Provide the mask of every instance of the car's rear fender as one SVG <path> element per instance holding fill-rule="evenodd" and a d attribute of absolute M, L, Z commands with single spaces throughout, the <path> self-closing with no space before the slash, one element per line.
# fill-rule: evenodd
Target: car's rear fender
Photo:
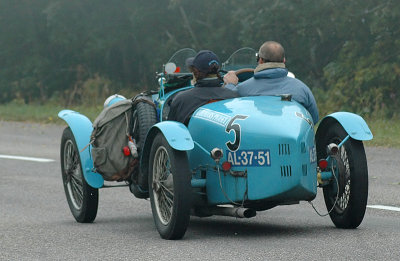
<path fill-rule="evenodd" d="M 172 121 L 164 121 L 156 124 L 150 129 L 146 137 L 143 149 L 141 153 L 141 171 L 139 181 L 139 185 L 143 188 L 147 188 L 147 180 L 149 164 L 150 153 L 153 141 L 155 137 L 158 133 L 162 133 L 165 138 L 171 147 L 176 150 L 183 151 L 188 151 L 194 149 L 194 143 L 190 134 L 186 126 L 180 122 Z"/>
<path fill-rule="evenodd" d="M 324 117 L 320 123 L 316 134 L 317 140 L 320 135 L 323 135 L 332 123 L 332 121 L 336 121 L 341 124 L 341 125 L 351 138 L 362 141 L 365 140 L 370 140 L 374 137 L 372 133 L 364 119 L 360 116 L 356 114 L 347 112 L 335 112 Z"/>
<path fill-rule="evenodd" d="M 99 174 L 92 171 L 93 167 L 93 162 L 92 158 L 90 154 L 90 146 L 86 146 L 89 144 L 92 131 L 93 130 L 92 123 L 87 117 L 77 112 L 70 110 L 63 110 L 58 113 L 58 117 L 62 119 L 67 123 L 71 130 L 74 136 L 78 149 L 80 157 L 82 167 L 82 171 L 84 175 L 86 181 L 91 187 L 95 188 L 99 188 L 104 185 L 104 181 L 103 177 Z"/>

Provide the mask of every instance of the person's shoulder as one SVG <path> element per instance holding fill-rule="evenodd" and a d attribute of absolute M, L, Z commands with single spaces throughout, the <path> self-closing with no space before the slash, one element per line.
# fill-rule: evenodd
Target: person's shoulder
<path fill-rule="evenodd" d="M 183 90 L 185 91 L 181 91 L 173 95 L 173 97 L 170 102 L 170 105 L 175 106 L 181 103 L 187 99 L 187 94 L 186 92 L 190 90 Z"/>
<path fill-rule="evenodd" d="M 297 78 L 293 78 L 288 76 L 287 75 L 286 80 L 292 84 L 294 84 L 303 88 L 308 88 L 308 87 L 304 82 Z"/>
<path fill-rule="evenodd" d="M 189 89 L 180 91 L 175 95 L 174 99 L 183 99 L 188 96 L 192 93 L 195 92 L 195 88 L 193 88 Z"/>
<path fill-rule="evenodd" d="M 301 84 L 304 84 L 305 86 L 304 82 L 297 78 L 289 77 L 291 76 L 286 76 L 285 79 L 289 81 Z"/>

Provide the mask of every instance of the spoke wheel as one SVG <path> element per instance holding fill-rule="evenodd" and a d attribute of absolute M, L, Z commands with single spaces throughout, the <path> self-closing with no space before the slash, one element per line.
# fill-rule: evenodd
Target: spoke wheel
<path fill-rule="evenodd" d="M 81 166 L 78 160 L 79 155 L 77 155 L 74 144 L 73 144 L 72 140 L 68 140 L 65 144 L 64 151 L 64 164 L 65 168 L 64 172 L 65 178 L 65 184 L 67 188 L 66 192 L 72 203 L 74 208 L 78 210 L 82 208 L 83 198 L 83 187 L 81 175 L 80 170 Z"/>
<path fill-rule="evenodd" d="M 157 149 L 155 157 L 155 161 L 153 165 L 153 177 L 152 188 L 157 214 L 160 220 L 163 225 L 167 225 L 171 221 L 173 206 L 174 197 L 173 186 L 173 177 L 170 171 L 170 160 L 167 152 L 165 147 L 161 146 Z"/>
<path fill-rule="evenodd" d="M 150 155 L 149 178 L 149 187 L 152 210 L 155 224 L 162 238 L 169 239 L 179 239 L 183 237 L 186 231 L 190 217 L 191 197 L 190 199 L 191 191 L 190 180 L 191 176 L 189 170 L 186 152 L 177 151 L 170 147 L 163 135 L 160 132 L 154 139 Z"/>
<path fill-rule="evenodd" d="M 83 176 L 81 163 L 75 140 L 71 131 L 70 128 L 66 128 L 63 133 L 61 141 L 61 164 L 62 178 L 65 192 L 69 207 L 76 221 L 83 223 L 88 223 L 93 222 L 97 214 L 98 202 L 98 189 L 93 188 L 88 185 Z"/>
<path fill-rule="evenodd" d="M 340 147 L 338 155 L 336 158 L 332 159 L 332 167 L 338 179 L 337 183 L 336 182 L 332 182 L 331 186 L 334 186 L 334 190 L 333 188 L 326 192 L 330 192 L 328 198 L 332 206 L 335 204 L 334 208 L 337 213 L 343 214 L 349 205 L 350 197 L 351 180 L 350 178 L 351 176 L 349 160 L 346 150 L 346 144 Z M 338 140 L 336 143 L 337 144 L 341 143 Z M 337 185 L 338 183 L 340 188 L 337 188 Z M 339 189 L 339 194 L 337 191 Z"/>
<path fill-rule="evenodd" d="M 361 223 L 364 217 L 367 203 L 368 193 L 368 175 L 367 162 L 364 147 L 362 142 L 349 138 L 340 148 L 338 154 L 330 159 L 330 167 L 337 179 L 332 179 L 330 183 L 323 188 L 325 203 L 328 210 L 332 210 L 329 215 L 336 227 L 341 228 L 357 228 Z M 326 131 L 323 136 L 317 137 L 317 141 L 318 159 L 327 158 L 326 148 L 330 143 L 340 144 L 348 134 L 339 123 L 334 121 Z"/>

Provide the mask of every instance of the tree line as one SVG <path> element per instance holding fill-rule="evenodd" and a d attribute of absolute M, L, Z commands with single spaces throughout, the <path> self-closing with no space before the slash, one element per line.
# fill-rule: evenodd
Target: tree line
<path fill-rule="evenodd" d="M 318 1 L 304 0 L 221 0 L 217 1 L 163 0 L 146 1 L 132 0 L 0 0 L 0 103 L 15 101 L 30 103 L 60 102 L 68 106 L 74 104 L 99 104 L 109 95 L 117 92 L 129 95 L 142 90 L 156 88 L 155 73 L 174 51 L 184 47 L 213 50 L 223 60 L 239 47 L 248 46 L 257 49 L 266 39 L 281 42 L 286 51 L 287 67 L 311 88 L 315 96 L 322 115 L 331 111 L 345 110 L 377 117 L 399 117 L 400 49 L 400 4 L 394 0 L 322 0 Z"/>

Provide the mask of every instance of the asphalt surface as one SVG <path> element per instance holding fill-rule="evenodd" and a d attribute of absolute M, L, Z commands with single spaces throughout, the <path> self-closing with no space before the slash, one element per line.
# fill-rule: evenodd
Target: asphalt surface
<path fill-rule="evenodd" d="M 357 230 L 336 229 L 328 217 L 319 217 L 308 203 L 303 202 L 298 205 L 277 207 L 268 211 L 258 212 L 256 218 L 242 219 L 215 216 L 208 218 L 193 217 L 183 240 L 169 241 L 160 238 L 153 222 L 149 201 L 137 199 L 125 188 L 100 189 L 100 200 L 97 218 L 93 224 L 80 224 L 75 221 L 69 210 L 62 185 L 59 156 L 59 147 L 63 126 L 26 123 L 0 122 L 0 154 L 54 159 L 54 162 L 37 162 L 0 158 L 0 260 L 400 260 L 400 212 L 368 208 L 363 222 Z M 392 149 L 366 147 L 369 169 L 369 196 L 368 205 L 380 205 L 400 207 L 400 174 L 398 166 L 400 161 L 400 150 Z M 314 203 L 321 212 L 326 212 L 322 197 L 322 191 L 320 191 Z"/>

